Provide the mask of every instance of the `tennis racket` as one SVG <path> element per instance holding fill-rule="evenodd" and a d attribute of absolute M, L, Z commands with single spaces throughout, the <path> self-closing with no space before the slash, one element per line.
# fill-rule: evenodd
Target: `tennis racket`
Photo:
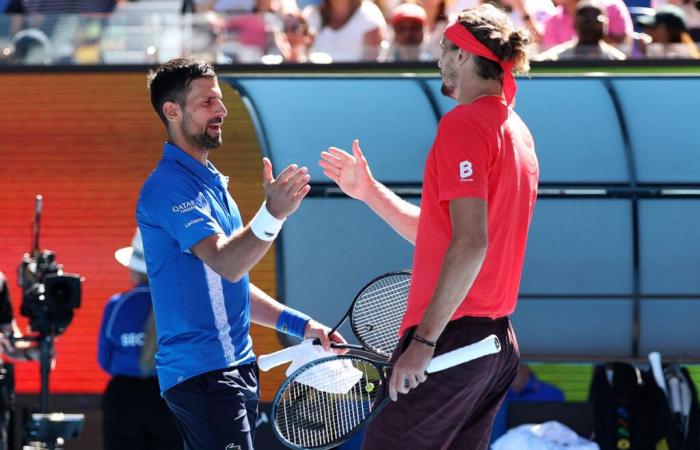
<path fill-rule="evenodd" d="M 329 334 L 335 332 L 349 317 L 352 331 L 362 345 L 332 343 L 332 348 L 341 348 L 361 350 L 388 360 L 398 343 L 400 325 L 405 312 L 411 277 L 411 271 L 398 271 L 384 274 L 372 280 L 359 291 L 347 312 Z M 272 354 L 263 355 L 258 358 L 258 364 L 261 370 L 266 371 L 277 366 L 296 359 L 298 355 L 309 352 L 303 343 L 296 346 L 288 347 Z M 319 340 L 315 340 L 314 344 L 320 344 Z"/>
<path fill-rule="evenodd" d="M 285 445 L 294 449 L 327 449 L 345 442 L 360 428 L 379 413 L 389 400 L 387 389 L 382 389 L 388 382 L 384 371 L 392 365 L 353 355 L 342 355 L 320 359 L 306 364 L 293 373 L 282 385 L 276 394 L 271 412 L 274 432 Z M 480 341 L 435 357 L 428 366 L 427 373 L 434 373 L 500 351 L 501 347 L 499 340 L 494 334 Z"/>

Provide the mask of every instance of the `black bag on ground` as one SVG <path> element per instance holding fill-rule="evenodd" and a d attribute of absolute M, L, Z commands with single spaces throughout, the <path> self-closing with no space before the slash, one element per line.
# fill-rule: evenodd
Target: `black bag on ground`
<path fill-rule="evenodd" d="M 696 390 L 687 370 L 680 367 L 665 370 L 666 374 L 673 373 L 678 377 L 683 377 L 690 394 L 686 399 L 687 418 L 682 418 L 677 414 L 673 414 L 663 390 L 657 386 L 651 371 L 642 371 L 628 363 L 616 362 L 595 366 L 590 392 L 590 399 L 594 405 L 594 439 L 602 450 L 700 450 L 700 428 L 697 423 L 700 419 Z"/>

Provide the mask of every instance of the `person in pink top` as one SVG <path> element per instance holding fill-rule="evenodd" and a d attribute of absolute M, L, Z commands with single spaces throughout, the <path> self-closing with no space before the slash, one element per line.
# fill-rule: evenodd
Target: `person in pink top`
<path fill-rule="evenodd" d="M 540 41 L 541 50 L 543 50 L 568 41 L 575 37 L 574 20 L 578 0 L 555 0 L 557 7 L 554 15 L 544 20 L 544 31 Z M 631 16 L 623 0 L 605 0 L 604 5 L 608 21 L 608 33 L 606 41 L 612 44 L 621 44 L 633 33 L 633 24 Z"/>

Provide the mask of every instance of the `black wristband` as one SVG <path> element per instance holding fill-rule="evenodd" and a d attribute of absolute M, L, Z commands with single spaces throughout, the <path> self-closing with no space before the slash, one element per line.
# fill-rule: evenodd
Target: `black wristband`
<path fill-rule="evenodd" d="M 414 340 L 430 347 L 434 348 L 436 347 L 436 343 L 428 340 L 424 338 L 417 334 L 414 334 L 412 338 Z"/>

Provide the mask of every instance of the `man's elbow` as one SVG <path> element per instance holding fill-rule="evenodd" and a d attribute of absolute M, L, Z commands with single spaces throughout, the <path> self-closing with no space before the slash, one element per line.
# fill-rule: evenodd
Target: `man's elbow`
<path fill-rule="evenodd" d="M 210 261 L 205 263 L 208 267 L 222 277 L 229 281 L 233 283 L 237 283 L 239 281 L 245 276 L 246 272 L 244 272 L 235 267 L 231 267 L 231 266 L 223 263 L 225 258 L 221 258 L 222 261 L 218 261 L 216 257 Z"/>
<path fill-rule="evenodd" d="M 456 236 L 453 236 L 452 245 L 460 248 L 465 251 L 480 253 L 485 253 L 489 242 L 487 233 L 469 233 Z"/>

